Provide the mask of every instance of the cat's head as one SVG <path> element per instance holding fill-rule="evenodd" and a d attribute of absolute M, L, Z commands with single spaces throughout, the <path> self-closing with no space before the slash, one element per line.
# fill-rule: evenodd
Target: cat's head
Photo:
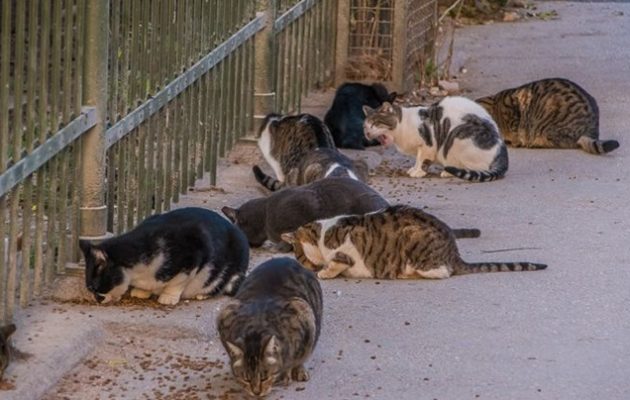
<path fill-rule="evenodd" d="M 3 374 L 9 363 L 10 353 L 10 349 L 8 341 L 10 336 L 15 332 L 16 328 L 15 324 L 8 324 L 0 327 L 0 379 L 2 379 Z"/>
<path fill-rule="evenodd" d="M 389 102 L 385 102 L 379 107 L 374 109 L 366 105 L 363 106 L 363 110 L 366 117 L 364 123 L 364 132 L 367 139 L 370 140 L 376 139 L 384 146 L 390 145 L 394 142 L 393 131 L 396 129 L 402 118 L 402 108 Z"/>
<path fill-rule="evenodd" d="M 295 232 L 288 232 L 281 235 L 282 240 L 292 245 L 296 254 L 303 253 L 306 258 L 314 265 L 312 266 L 304 265 L 304 267 L 309 268 L 315 267 L 319 268 L 325 266 L 325 260 L 319 248 L 319 240 L 322 227 L 321 223 L 316 221 L 314 222 L 308 223 L 300 227 Z"/>
<path fill-rule="evenodd" d="M 221 210 L 226 217 L 235 225 L 243 231 L 251 247 L 259 247 L 263 245 L 267 237 L 265 226 L 266 204 L 266 198 L 260 198 L 251 200 L 245 203 L 239 208 L 233 208 L 226 206 Z"/>
<path fill-rule="evenodd" d="M 101 246 L 90 242 L 86 240 L 80 240 L 79 244 L 85 259 L 85 271 L 86 285 L 89 291 L 93 293 L 97 302 L 102 303 L 106 303 L 118 301 L 127 290 L 129 286 L 129 278 L 121 266 L 115 264 L 108 255 L 105 249 Z"/>

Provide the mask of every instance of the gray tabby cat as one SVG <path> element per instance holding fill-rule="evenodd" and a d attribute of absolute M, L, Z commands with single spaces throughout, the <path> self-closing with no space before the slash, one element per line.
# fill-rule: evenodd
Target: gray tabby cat
<path fill-rule="evenodd" d="M 546 265 L 527 262 L 504 262 L 466 263 L 460 256 L 452 230 L 444 223 L 435 217 L 413 207 L 397 205 L 380 211 L 363 215 L 342 216 L 306 224 L 293 233 L 286 233 L 282 235 L 283 240 L 293 244 L 296 257 L 306 268 L 319 271 L 317 276 L 323 279 L 333 278 L 339 275 L 350 278 L 408 279 L 426 278 L 431 279 L 440 279 L 456 275 L 483 272 L 512 271 L 529 271 L 545 269 Z"/>
<path fill-rule="evenodd" d="M 17 327 L 13 324 L 10 324 L 0 327 L 0 380 L 2 379 L 4 372 L 8 366 L 10 361 L 11 355 L 11 346 L 9 342 L 9 338 L 15 331 Z"/>
<path fill-rule="evenodd" d="M 558 78 L 534 81 L 515 88 L 504 90 L 494 95 L 480 98 L 476 100 L 491 114 L 498 125 L 505 141 L 510 145 L 516 147 L 549 148 L 580 148 L 587 152 L 594 154 L 608 153 L 619 147 L 617 140 L 599 140 L 599 113 L 596 100 L 582 88 L 570 80 Z"/>
<path fill-rule="evenodd" d="M 222 212 L 237 226 L 244 232 L 248 239 L 250 246 L 257 247 L 262 245 L 267 239 L 277 244 L 277 250 L 286 252 L 291 250 L 291 246 L 281 240 L 281 233 L 292 232 L 302 225 L 317 220 L 345 214 L 361 214 L 382 209 L 389 205 L 381 195 L 364 183 L 348 178 L 326 178 L 307 185 L 289 188 L 273 193 L 268 197 L 253 199 L 248 201 L 238 208 L 223 207 Z"/>
<path fill-rule="evenodd" d="M 282 182 L 267 175 L 257 166 L 252 167 L 254 174 L 257 181 L 271 191 L 275 191 L 287 186 L 298 186 L 307 184 L 328 177 L 346 177 L 366 182 L 368 174 L 368 167 L 366 162 L 362 160 L 353 161 L 336 149 L 332 148 L 317 148 L 305 154 L 298 166 L 285 175 L 285 181 Z"/>
<path fill-rule="evenodd" d="M 473 101 L 462 97 L 447 97 L 429 107 L 401 107 L 386 102 L 376 110 L 364 105 L 365 118 L 364 129 L 367 139 L 377 139 L 384 145 L 395 144 L 399 152 L 416 157 L 415 165 L 407 172 L 412 177 L 424 177 L 427 173 L 427 165 L 436 163 L 444 167 L 442 176 L 452 175 L 466 180 L 482 182 L 503 178 L 508 168 L 508 154 L 505 144 L 501 138 L 496 124 L 486 110 Z"/>
<path fill-rule="evenodd" d="M 312 150 L 319 148 L 335 148 L 330 131 L 320 119 L 310 114 L 303 114 L 292 116 L 282 116 L 278 114 L 269 114 L 262 123 L 258 141 L 258 146 L 267 162 L 272 168 L 277 179 L 281 182 L 285 182 L 287 175 L 295 174 L 294 169 L 298 169 L 304 157 Z"/>
<path fill-rule="evenodd" d="M 300 381 L 307 381 L 310 377 L 304 365 L 312 353 L 320 335 L 323 309 L 321 288 L 317 279 L 313 273 L 303 268 L 293 259 L 287 257 L 272 259 L 255 268 L 246 278 L 233 300 L 224 307 L 216 321 L 221 340 L 230 357 L 232 372 L 250 395 L 263 396 L 269 393 L 275 383 L 288 384 L 291 380 Z"/>

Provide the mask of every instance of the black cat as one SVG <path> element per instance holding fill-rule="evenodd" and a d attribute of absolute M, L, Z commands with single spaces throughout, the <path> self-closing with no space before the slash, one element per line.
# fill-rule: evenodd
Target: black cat
<path fill-rule="evenodd" d="M 378 140 L 369 140 L 364 136 L 363 124 L 365 119 L 365 115 L 363 111 L 363 106 L 366 105 L 373 108 L 378 107 L 385 102 L 393 102 L 397 95 L 395 92 L 389 93 L 385 86 L 381 84 L 375 83 L 371 85 L 367 85 L 359 83 L 343 83 L 336 91 L 332 106 L 325 115 L 324 121 L 331 131 L 336 146 L 340 148 L 363 149 L 367 146 L 372 146 L 379 145 Z"/>
<path fill-rule="evenodd" d="M 244 278 L 249 260 L 249 248 L 247 239 L 241 230 L 215 212 L 206 209 L 190 207 L 152 216 L 146 219 L 131 231 L 96 244 L 81 240 L 80 245 L 86 259 L 86 285 L 99 302 L 117 301 L 132 286 L 131 297 L 147 298 L 154 294 L 159 295 L 158 302 L 169 305 L 177 304 L 181 298 L 201 298 L 223 293 L 227 295 L 234 294 Z"/>

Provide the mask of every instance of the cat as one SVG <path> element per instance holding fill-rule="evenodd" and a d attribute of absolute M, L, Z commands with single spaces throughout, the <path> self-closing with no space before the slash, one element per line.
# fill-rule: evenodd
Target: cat
<path fill-rule="evenodd" d="M 158 302 L 167 305 L 176 305 L 181 298 L 200 298 L 221 294 L 231 295 L 235 293 L 243 279 L 249 262 L 249 248 L 245 235 L 227 220 L 215 212 L 201 208 L 190 207 L 179 209 L 149 217 L 132 230 L 124 234 L 95 244 L 85 240 L 80 240 L 80 247 L 85 257 L 86 269 L 86 285 L 100 304 L 118 301 L 131 285 L 131 297 L 148 298 L 153 294 L 159 295 Z"/>
<path fill-rule="evenodd" d="M 339 275 L 350 278 L 408 279 L 418 278 L 439 279 L 470 273 L 506 271 L 529 271 L 545 269 L 546 265 L 526 262 L 508 263 L 491 262 L 479 263 L 466 263 L 460 256 L 452 230 L 442 220 L 413 207 L 397 205 L 375 212 L 363 215 L 341 216 L 309 223 L 290 233 L 283 234 L 282 239 L 293 245 L 296 257 L 307 269 L 318 270 L 318 277 L 324 279 L 333 278 Z"/>
<path fill-rule="evenodd" d="M 368 146 L 374 146 L 380 143 L 376 140 L 369 140 L 365 137 L 363 129 L 363 124 L 365 116 L 362 110 L 362 106 L 366 105 L 373 108 L 379 107 L 384 101 L 393 102 L 397 96 L 396 92 L 389 93 L 386 87 L 378 83 L 367 85 L 360 83 L 345 83 L 337 88 L 331 107 L 327 112 L 324 118 L 325 123 L 329 127 L 336 146 L 342 148 L 346 148 L 362 150 Z"/>
<path fill-rule="evenodd" d="M 12 350 L 9 340 L 10 336 L 15 332 L 16 328 L 15 324 L 9 324 L 0 327 L 0 380 L 2 380 L 3 375 L 9 364 L 11 356 Z"/>
<path fill-rule="evenodd" d="M 395 144 L 399 152 L 416 157 L 416 164 L 406 172 L 412 177 L 424 177 L 427 173 L 427 165 L 436 163 L 444 167 L 441 176 L 445 177 L 452 175 L 465 180 L 480 182 L 495 180 L 503 177 L 508 169 L 508 156 L 507 149 L 500 135 L 496 124 L 485 109 L 473 101 L 463 97 L 454 96 L 445 98 L 428 107 L 401 107 L 387 102 L 375 110 L 369 107 L 364 107 L 366 118 L 364 126 L 367 138 L 376 138 L 384 145 Z"/>
<path fill-rule="evenodd" d="M 611 152 L 620 146 L 617 140 L 599 140 L 599 110 L 595 99 L 576 83 L 562 78 L 550 78 L 531 82 L 518 87 L 501 91 L 495 95 L 483 97 L 475 100 L 491 114 L 498 125 L 505 141 L 510 145 L 516 147 L 549 148 L 580 148 L 588 153 L 601 154 Z"/>
<path fill-rule="evenodd" d="M 261 125 L 258 142 L 258 146 L 263 156 L 272 169 L 276 177 L 280 182 L 284 182 L 287 175 L 292 174 L 294 169 L 298 168 L 302 160 L 309 151 L 318 148 L 336 148 L 328 127 L 318 118 L 309 114 L 303 114 L 292 116 L 282 116 L 278 114 L 268 114 Z"/>
<path fill-rule="evenodd" d="M 321 286 L 313 273 L 301 267 L 297 261 L 290 258 L 284 257 L 269 260 L 254 269 L 245 280 L 234 298 L 222 310 L 217 320 L 217 327 L 221 341 L 230 357 L 231 369 L 236 378 L 241 382 L 248 393 L 255 396 L 264 396 L 270 392 L 274 383 L 288 384 L 291 380 L 300 381 L 309 381 L 309 375 L 304 366 L 316 346 L 321 330 L 323 306 Z"/>
<path fill-rule="evenodd" d="M 223 207 L 222 212 L 237 226 L 246 234 L 251 247 L 259 247 L 268 239 L 276 244 L 276 250 L 286 252 L 291 251 L 291 246 L 282 241 L 280 234 L 294 231 L 300 226 L 316 220 L 346 214 L 361 214 L 382 209 L 390 204 L 377 192 L 362 182 L 350 178 L 340 177 L 332 177 L 316 181 L 310 184 L 282 190 L 265 197 L 249 200 L 238 208 Z"/>
<path fill-rule="evenodd" d="M 303 185 L 328 177 L 347 177 L 365 182 L 368 177 L 368 168 L 367 163 L 363 160 L 352 160 L 334 148 L 318 148 L 310 151 L 304 155 L 299 164 L 285 175 L 285 180 L 282 182 L 266 174 L 257 166 L 253 166 L 253 172 L 256 179 L 261 185 L 272 191 L 275 191 L 287 186 L 298 186 Z"/>

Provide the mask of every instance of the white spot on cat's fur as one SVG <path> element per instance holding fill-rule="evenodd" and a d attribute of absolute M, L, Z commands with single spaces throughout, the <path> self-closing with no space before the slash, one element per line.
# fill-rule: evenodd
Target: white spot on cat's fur
<path fill-rule="evenodd" d="M 496 126 L 496 124 L 487 111 L 479 104 L 467 98 L 459 96 L 449 96 L 442 99 L 438 104 L 443 107 L 445 111 L 441 121 L 445 118 L 450 118 L 452 127 L 461 124 L 465 115 L 469 114 L 474 114 L 490 121 Z"/>
<path fill-rule="evenodd" d="M 353 179 L 358 181 L 359 180 L 357 176 L 350 170 L 344 167 L 343 167 L 338 163 L 333 163 L 327 170 L 324 175 L 324 177 L 328 177 L 329 176 L 338 168 L 343 168 L 346 172 L 349 177 Z"/>
<path fill-rule="evenodd" d="M 262 130 L 260 138 L 258 140 L 258 146 L 267 162 L 273 170 L 276 177 L 280 182 L 284 182 L 285 178 L 281 167 L 279 163 L 271 154 L 271 133 L 269 127 L 271 123 L 279 119 L 280 118 L 271 118 L 268 122 L 264 129 Z"/>
<path fill-rule="evenodd" d="M 448 268 L 444 265 L 440 266 L 440 267 L 425 271 L 418 269 L 416 270 L 418 274 L 423 278 L 428 279 L 444 279 L 450 277 L 450 273 Z"/>
<path fill-rule="evenodd" d="M 238 275 L 233 275 L 225 286 L 224 288 L 224 292 L 229 293 L 230 293 L 234 290 L 234 286 L 236 283 L 241 277 Z"/>

